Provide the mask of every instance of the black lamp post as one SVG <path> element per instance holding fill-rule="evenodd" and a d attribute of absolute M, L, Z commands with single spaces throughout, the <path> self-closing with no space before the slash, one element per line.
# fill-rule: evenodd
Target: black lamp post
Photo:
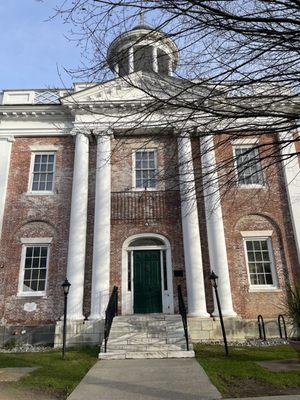
<path fill-rule="evenodd" d="M 227 341 L 226 335 L 221 307 L 219 298 L 218 293 L 217 284 L 218 276 L 212 271 L 209 277 L 209 278 L 211 281 L 211 283 L 215 291 L 215 293 L 220 320 L 222 332 L 224 343 L 226 356 L 228 356 L 229 355 Z"/>
<path fill-rule="evenodd" d="M 64 293 L 64 312 L 63 331 L 63 340 L 62 355 L 63 360 L 65 356 L 66 344 L 66 329 L 67 311 L 67 298 L 69 291 L 71 285 L 67 279 L 66 277 L 65 280 L 62 285 Z"/>

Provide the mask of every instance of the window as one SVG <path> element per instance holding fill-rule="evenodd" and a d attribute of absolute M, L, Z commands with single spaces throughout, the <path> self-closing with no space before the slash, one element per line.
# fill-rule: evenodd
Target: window
<path fill-rule="evenodd" d="M 135 171 L 135 188 L 141 189 L 145 188 L 149 188 L 154 189 L 156 186 L 156 150 L 139 150 L 134 153 L 135 157 L 134 158 L 135 168 L 134 173 Z"/>
<path fill-rule="evenodd" d="M 246 257 L 248 265 L 249 277 L 250 281 L 250 285 L 257 286 L 275 286 L 274 268 L 274 264 L 272 255 L 273 253 L 272 251 L 271 238 L 261 238 L 254 237 L 245 239 L 246 253 Z"/>
<path fill-rule="evenodd" d="M 49 244 L 29 244 L 27 245 L 23 245 L 23 249 L 21 265 L 21 280 L 19 286 L 19 293 L 22 295 L 41 295 L 45 294 L 46 288 L 46 283 L 48 263 L 49 253 Z"/>
<path fill-rule="evenodd" d="M 236 167 L 238 184 L 241 185 L 263 185 L 263 176 L 258 149 L 252 146 L 247 145 L 243 146 L 234 147 L 234 151 Z"/>
<path fill-rule="evenodd" d="M 31 180 L 30 188 L 32 192 L 52 192 L 54 187 L 54 179 L 55 157 L 55 153 L 45 152 L 41 153 L 33 153 Z"/>

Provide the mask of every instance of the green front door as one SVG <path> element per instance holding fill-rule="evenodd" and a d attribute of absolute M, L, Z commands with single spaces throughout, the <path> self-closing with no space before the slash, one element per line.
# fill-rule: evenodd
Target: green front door
<path fill-rule="evenodd" d="M 162 312 L 162 302 L 161 279 L 161 270 L 160 251 L 154 250 L 141 250 L 133 252 L 134 282 L 134 313 L 142 314 L 147 313 L 158 313 Z"/>

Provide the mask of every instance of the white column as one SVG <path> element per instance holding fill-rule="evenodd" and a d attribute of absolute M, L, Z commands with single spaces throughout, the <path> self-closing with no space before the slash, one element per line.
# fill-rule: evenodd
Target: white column
<path fill-rule="evenodd" d="M 194 175 L 192 156 L 191 143 L 188 133 L 178 136 L 178 151 L 179 173 L 181 200 L 181 208 L 184 252 L 188 301 L 188 310 L 189 316 L 201 317 L 205 317 L 209 316 L 206 307 L 206 303 L 202 260 L 201 247 L 199 225 Z"/>
<path fill-rule="evenodd" d="M 14 140 L 12 136 L 8 136 L 4 137 L 0 137 L 0 240 L 1 238 L 2 229 L 4 214 L 4 212 L 6 197 L 8 178 L 10 162 L 11 151 L 12 143 Z"/>
<path fill-rule="evenodd" d="M 129 49 L 129 73 L 133 73 L 134 71 L 134 49 L 135 48 L 131 47 Z"/>
<path fill-rule="evenodd" d="M 292 132 L 280 133 L 280 141 L 290 141 L 281 145 L 281 154 L 283 158 L 283 168 L 289 206 L 293 228 L 297 251 L 299 264 L 300 264 L 300 169 L 299 160 L 296 149 Z"/>
<path fill-rule="evenodd" d="M 218 180 L 218 175 L 216 165 L 213 136 L 209 136 L 200 138 L 202 165 L 202 170 L 204 193 L 205 210 L 207 229 L 209 257 L 211 269 L 218 275 L 218 290 L 223 316 L 237 316 L 233 309 L 231 290 L 228 265 L 224 228 Z M 214 297 L 215 309 L 215 315 L 218 314 L 216 303 L 216 299 Z"/>
<path fill-rule="evenodd" d="M 168 65 L 168 74 L 169 76 L 173 76 L 173 61 L 171 56 L 169 56 Z"/>
<path fill-rule="evenodd" d="M 71 284 L 70 291 L 68 297 L 68 319 L 76 320 L 83 319 L 83 303 L 84 281 L 85 260 L 86 252 L 86 237 L 87 215 L 88 187 L 89 144 L 89 138 L 84 134 L 79 132 L 76 136 L 75 152 L 73 178 L 70 225 L 68 254 L 67 277 Z"/>
<path fill-rule="evenodd" d="M 152 57 L 153 67 L 153 71 L 157 73 L 158 71 L 158 59 L 157 48 L 158 47 L 154 46 L 152 48 Z"/>
<path fill-rule="evenodd" d="M 97 154 L 96 177 L 96 184 L 94 230 L 93 255 L 92 278 L 91 311 L 90 319 L 100 319 L 105 317 L 105 312 L 109 298 L 110 270 L 110 235 L 111 213 L 111 134 L 108 132 L 102 132 L 97 135 Z"/>
<path fill-rule="evenodd" d="M 115 75 L 117 77 L 119 77 L 119 65 L 117 62 L 114 67 Z"/>

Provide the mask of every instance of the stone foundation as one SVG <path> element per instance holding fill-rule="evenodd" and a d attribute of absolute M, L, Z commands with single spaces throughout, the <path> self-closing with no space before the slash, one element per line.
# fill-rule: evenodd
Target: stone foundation
<path fill-rule="evenodd" d="M 47 325 L 38 325 L 40 326 L 32 325 L 0 325 L 0 348 L 11 339 L 15 339 L 18 344 L 43 345 L 54 345 L 55 328 L 55 324 L 49 324 Z"/>
<path fill-rule="evenodd" d="M 219 318 L 208 318 L 188 317 L 189 332 L 192 340 L 195 343 L 203 341 L 216 340 L 222 340 L 222 332 Z M 224 322 L 227 338 L 230 341 L 251 339 L 254 338 L 259 338 L 259 331 L 257 321 L 252 319 L 250 320 L 242 319 L 238 317 L 234 318 L 228 318 L 224 317 Z M 273 319 L 264 319 L 266 338 L 279 338 L 279 330 L 277 320 Z M 287 332 L 289 336 L 291 328 L 287 323 Z"/>
<path fill-rule="evenodd" d="M 100 345 L 102 342 L 104 334 L 104 320 L 98 320 L 96 321 L 68 321 L 67 324 L 66 345 L 70 347 L 72 346 L 91 345 Z M 55 328 L 55 334 L 54 347 L 61 347 L 62 343 L 63 321 L 58 321 Z"/>

